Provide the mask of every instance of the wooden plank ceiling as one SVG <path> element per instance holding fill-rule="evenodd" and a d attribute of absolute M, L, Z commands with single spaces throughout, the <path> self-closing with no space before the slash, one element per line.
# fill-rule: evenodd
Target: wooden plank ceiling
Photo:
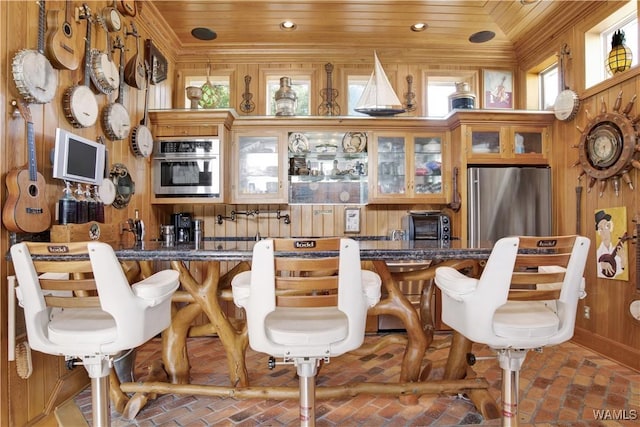
<path fill-rule="evenodd" d="M 174 1 L 158 0 L 144 3 L 156 9 L 173 33 L 177 62 L 214 61 L 219 57 L 227 60 L 242 59 L 270 54 L 274 60 L 279 56 L 294 55 L 303 58 L 341 57 L 349 61 L 371 61 L 372 51 L 385 52 L 385 62 L 415 60 L 434 63 L 464 60 L 466 64 L 491 61 L 501 65 L 515 65 L 519 48 L 542 28 L 552 25 L 556 31 L 569 25 L 585 13 L 596 1 L 541 1 L 528 4 L 519 0 L 488 1 L 480 0 L 413 1 L 409 0 L 352 0 L 348 1 L 326 0 L 254 0 L 188 0 Z M 192 36 L 191 29 L 202 26 L 216 32 L 217 39 L 209 41 L 200 41 Z M 478 31 L 492 31 L 496 35 L 491 41 L 479 44 L 471 43 L 468 38 Z M 286 20 L 294 21 L 298 27 L 293 31 L 282 31 L 280 23 Z M 412 32 L 410 26 L 417 22 L 425 22 L 428 26 L 424 32 Z"/>

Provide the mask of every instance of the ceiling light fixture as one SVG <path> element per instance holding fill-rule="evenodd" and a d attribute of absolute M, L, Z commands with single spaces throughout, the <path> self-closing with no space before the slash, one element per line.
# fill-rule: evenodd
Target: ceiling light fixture
<path fill-rule="evenodd" d="M 495 37 L 495 33 L 491 31 L 481 31 L 471 35 L 468 40 L 472 43 L 482 43 L 487 42 L 491 40 Z"/>
<path fill-rule="evenodd" d="M 213 40 L 217 38 L 217 34 L 212 30 L 208 28 L 201 27 L 197 27 L 192 30 L 191 33 L 195 38 L 201 40 L 206 41 Z"/>
<path fill-rule="evenodd" d="M 292 31 L 296 29 L 298 27 L 297 26 L 294 22 L 290 21 L 284 21 L 280 24 L 280 28 L 285 31 Z"/>
<path fill-rule="evenodd" d="M 429 26 L 425 23 L 421 22 L 417 23 L 416 23 L 411 26 L 411 31 L 418 32 L 424 31 Z"/>

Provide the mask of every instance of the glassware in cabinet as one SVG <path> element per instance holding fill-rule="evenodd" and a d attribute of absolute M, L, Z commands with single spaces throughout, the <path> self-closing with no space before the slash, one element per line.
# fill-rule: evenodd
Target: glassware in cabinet
<path fill-rule="evenodd" d="M 366 204 L 368 200 L 368 161 L 367 146 L 368 136 L 365 132 L 323 131 L 288 132 L 289 182 L 289 204 L 315 203 L 330 204 Z"/>
<path fill-rule="evenodd" d="M 373 173 L 375 185 L 370 187 L 370 201 L 380 203 L 428 202 L 439 203 L 444 201 L 442 168 L 445 143 L 442 134 L 419 134 L 408 133 L 402 134 L 376 135 L 376 144 L 372 159 L 375 165 Z"/>

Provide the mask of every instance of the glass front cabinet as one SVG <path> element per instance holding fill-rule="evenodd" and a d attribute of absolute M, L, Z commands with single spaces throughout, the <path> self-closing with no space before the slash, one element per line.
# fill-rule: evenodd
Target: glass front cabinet
<path fill-rule="evenodd" d="M 284 162 L 283 139 L 281 132 L 265 132 L 236 133 L 234 138 L 233 157 L 232 162 L 233 168 L 232 203 L 287 203 L 286 171 L 283 166 Z"/>
<path fill-rule="evenodd" d="M 549 145 L 549 131 L 547 127 L 527 126 L 467 126 L 466 136 L 467 144 L 467 162 L 489 163 L 502 162 L 506 159 L 513 163 L 540 164 L 546 164 Z"/>
<path fill-rule="evenodd" d="M 425 202 L 434 203 L 447 203 L 445 187 L 447 173 L 443 171 L 447 142 L 444 134 L 440 133 L 427 134 L 409 133 L 381 133 L 374 133 L 374 146 L 371 150 L 371 173 L 369 202 L 375 203 Z"/>
<path fill-rule="evenodd" d="M 288 174 L 289 204 L 366 204 L 368 200 L 368 143 L 370 135 L 363 131 L 340 131 L 291 131 L 287 133 L 288 149 Z"/>

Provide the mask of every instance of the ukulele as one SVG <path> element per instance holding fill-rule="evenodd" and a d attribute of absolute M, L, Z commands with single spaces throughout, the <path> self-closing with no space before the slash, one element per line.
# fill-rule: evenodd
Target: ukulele
<path fill-rule="evenodd" d="M 412 88 L 413 80 L 413 76 L 411 75 L 407 75 L 406 79 L 408 87 L 408 90 L 406 94 L 405 92 L 405 104 L 404 106 L 406 111 L 413 111 L 416 109 L 415 98 L 415 93 L 414 93 Z"/>
<path fill-rule="evenodd" d="M 610 269 L 602 268 L 601 273 L 606 277 L 611 278 L 615 276 L 617 268 L 617 263 L 615 259 L 617 252 L 622 246 L 625 241 L 632 239 L 626 231 L 619 239 L 613 251 L 609 254 L 602 254 L 598 259 L 598 263 L 606 263 L 610 265 Z"/>
<path fill-rule="evenodd" d="M 7 174 L 6 183 L 8 192 L 7 199 L 2 212 L 2 219 L 5 226 L 11 232 L 38 233 L 47 230 L 51 224 L 51 216 L 45 193 L 45 178 L 37 171 L 35 143 L 35 134 L 30 111 L 28 105 L 22 101 L 17 101 L 17 106 L 21 114 L 27 123 L 28 159 L 28 168 L 23 167 L 14 169 Z"/>
<path fill-rule="evenodd" d="M 329 116 L 340 115 L 340 108 L 336 101 L 338 95 L 338 91 L 332 88 L 332 80 L 333 64 L 329 63 L 324 65 L 327 77 L 327 87 L 320 92 L 323 102 L 319 105 L 318 110 L 318 114 L 322 116 Z"/>
<path fill-rule="evenodd" d="M 243 100 L 240 105 L 240 110 L 244 113 L 249 113 L 255 110 L 255 104 L 252 100 L 253 94 L 249 92 L 249 87 L 251 80 L 251 76 L 245 75 L 244 79 L 245 85 L 245 90 L 242 96 Z"/>
<path fill-rule="evenodd" d="M 74 37 L 76 25 L 73 16 L 73 8 L 71 0 L 65 1 L 65 13 L 62 20 L 59 10 L 48 10 L 46 19 L 47 29 L 45 52 L 55 68 L 61 69 L 76 70 L 79 66 L 81 62 L 81 57 L 83 37 Z"/>

